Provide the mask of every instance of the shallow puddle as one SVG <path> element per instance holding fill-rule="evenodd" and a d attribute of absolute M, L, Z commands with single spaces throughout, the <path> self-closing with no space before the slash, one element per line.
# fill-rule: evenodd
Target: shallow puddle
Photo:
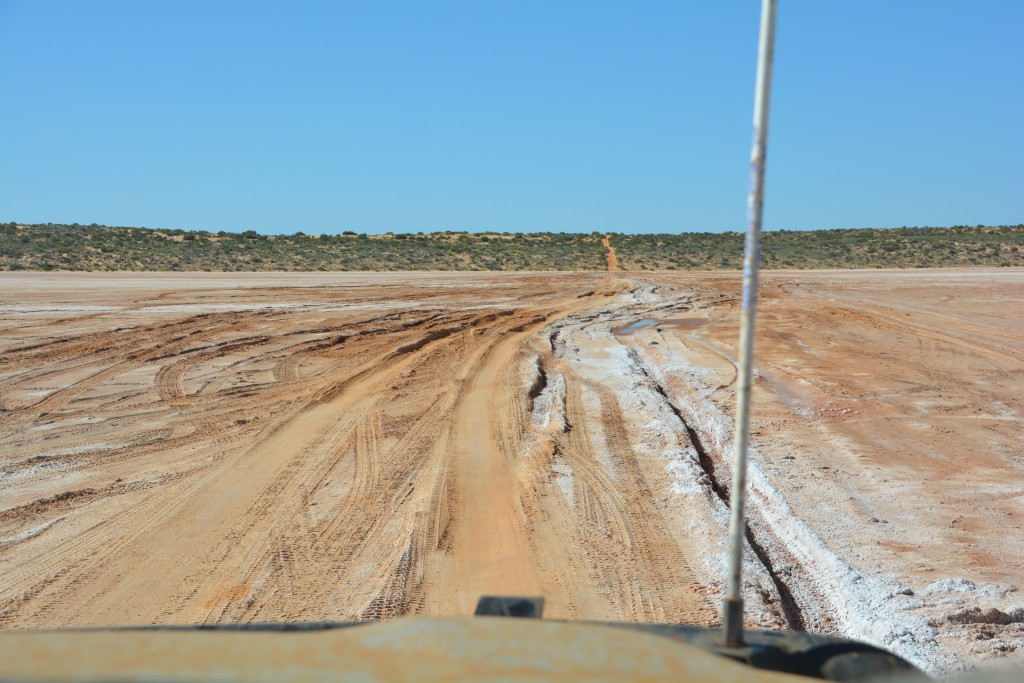
<path fill-rule="evenodd" d="M 649 319 L 642 319 L 627 325 L 612 329 L 613 334 L 620 335 L 628 335 L 642 328 L 653 326 L 658 324 L 659 320 Z"/>
<path fill-rule="evenodd" d="M 694 329 L 702 326 L 707 323 L 706 319 L 696 318 L 679 318 L 675 319 L 655 320 L 657 319 L 641 319 L 624 326 L 611 329 L 614 335 L 629 335 L 641 329 L 657 325 L 682 329 Z"/>

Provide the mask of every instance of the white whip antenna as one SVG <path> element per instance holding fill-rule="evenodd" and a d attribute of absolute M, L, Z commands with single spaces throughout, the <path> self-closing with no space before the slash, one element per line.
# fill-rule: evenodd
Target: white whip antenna
<path fill-rule="evenodd" d="M 760 33 L 754 109 L 754 136 L 751 157 L 751 185 L 748 201 L 748 228 L 746 236 L 741 318 L 736 417 L 734 439 L 734 457 L 730 507 L 731 513 L 729 536 L 730 550 L 726 597 L 723 606 L 724 646 L 729 647 L 743 646 L 743 618 L 742 569 L 746 525 L 745 510 L 749 429 L 749 412 L 752 378 L 753 351 L 758 298 L 763 198 L 776 12 L 776 0 L 763 0 Z"/>

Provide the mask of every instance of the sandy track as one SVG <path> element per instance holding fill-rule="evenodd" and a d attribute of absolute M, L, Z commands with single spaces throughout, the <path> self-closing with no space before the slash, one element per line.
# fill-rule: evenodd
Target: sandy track
<path fill-rule="evenodd" d="M 4 275 L 0 307 L 0 624 L 9 628 L 124 624 L 387 618 L 409 613 L 467 614 L 481 593 L 543 594 L 549 616 L 716 624 L 724 548 L 738 277 L 725 274 L 634 275 L 618 274 L 309 275 Z M 1023 318 L 1018 305 L 1021 272 L 1006 270 L 769 274 L 765 280 L 756 400 L 748 565 L 750 622 L 770 627 L 809 628 L 873 640 L 937 671 L 1012 654 L 1024 627 L 947 622 L 951 612 L 976 606 L 1011 610 L 1022 564 L 1020 436 Z"/>
<path fill-rule="evenodd" d="M 7 627 L 252 620 L 385 618 L 411 612 L 468 613 L 484 592 L 546 594 L 552 615 L 685 620 L 693 609 L 651 609 L 638 593 L 618 601 L 616 583 L 640 591 L 643 559 L 598 558 L 592 585 L 574 572 L 595 554 L 565 547 L 565 538 L 534 531 L 524 500 L 542 504 L 548 492 L 526 490 L 545 477 L 547 461 L 530 455 L 534 434 L 524 383 L 530 381 L 529 350 L 544 326 L 609 300 L 599 294 L 625 290 L 626 284 L 593 277 L 539 276 L 528 278 L 427 278 L 407 284 L 405 278 L 341 278 L 267 286 L 254 278 L 214 299 L 206 283 L 147 287 L 136 278 L 123 297 L 119 279 L 84 278 L 91 291 L 40 295 L 31 281 L 5 312 L 3 526 L 3 620 Z M 617 536 L 634 552 L 662 541 L 643 531 L 644 508 L 597 473 L 587 494 L 598 513 L 558 519 L 560 523 L 593 523 L 597 514 L 614 519 Z M 602 595 L 588 610 L 565 595 L 582 592 Z M 563 443 L 574 462 L 589 457 L 584 445 Z M 629 505 L 640 533 L 623 523 Z M 659 568 L 651 581 L 665 582 Z"/>

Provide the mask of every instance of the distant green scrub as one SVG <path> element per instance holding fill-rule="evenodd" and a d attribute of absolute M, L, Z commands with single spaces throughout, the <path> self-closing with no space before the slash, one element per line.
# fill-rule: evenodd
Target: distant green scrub
<path fill-rule="evenodd" d="M 547 233 L 524 234 L 447 232 L 367 236 L 349 231 L 332 235 L 261 235 L 253 231 L 237 233 L 81 225 L 0 223 L 0 270 L 143 271 L 383 271 L 420 270 L 463 271 L 571 270 L 594 271 L 606 269 L 606 251 L 600 242 L 605 234 Z M 995 227 L 912 228 L 768 232 L 764 237 L 764 263 L 767 268 L 848 268 L 1024 265 L 1024 225 Z M 609 234 L 622 271 L 740 269 L 743 256 L 743 237 L 740 233 Z"/>
<path fill-rule="evenodd" d="M 812 231 L 777 231 L 764 233 L 762 245 L 764 267 L 770 269 L 951 267 L 956 266 L 1024 266 L 1024 225 L 993 227 L 975 227 L 820 230 Z M 616 248 L 619 266 L 622 270 L 695 270 L 738 269 L 742 267 L 744 248 L 744 235 L 740 233 L 685 233 L 679 234 L 614 235 L 610 243 Z"/>

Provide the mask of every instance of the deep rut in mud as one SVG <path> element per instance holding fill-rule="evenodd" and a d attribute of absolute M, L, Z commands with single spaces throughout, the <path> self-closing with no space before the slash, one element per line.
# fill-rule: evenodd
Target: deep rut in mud
<path fill-rule="evenodd" d="M 689 423 L 664 389 L 643 366 L 640 358 L 633 353 L 633 358 L 640 366 L 644 375 L 658 394 L 663 397 L 674 415 L 680 422 L 697 454 L 700 467 L 708 478 L 710 487 L 715 496 L 728 508 L 730 507 L 730 492 L 728 484 L 721 482 L 716 471 L 715 458 L 722 458 L 721 453 L 714 457 L 708 452 L 699 434 Z M 807 627 L 802 609 L 793 592 L 775 567 L 777 563 L 758 540 L 748 520 L 744 532 L 748 544 L 755 556 L 770 578 L 781 600 L 781 608 L 788 629 L 796 631 L 805 631 Z"/>

